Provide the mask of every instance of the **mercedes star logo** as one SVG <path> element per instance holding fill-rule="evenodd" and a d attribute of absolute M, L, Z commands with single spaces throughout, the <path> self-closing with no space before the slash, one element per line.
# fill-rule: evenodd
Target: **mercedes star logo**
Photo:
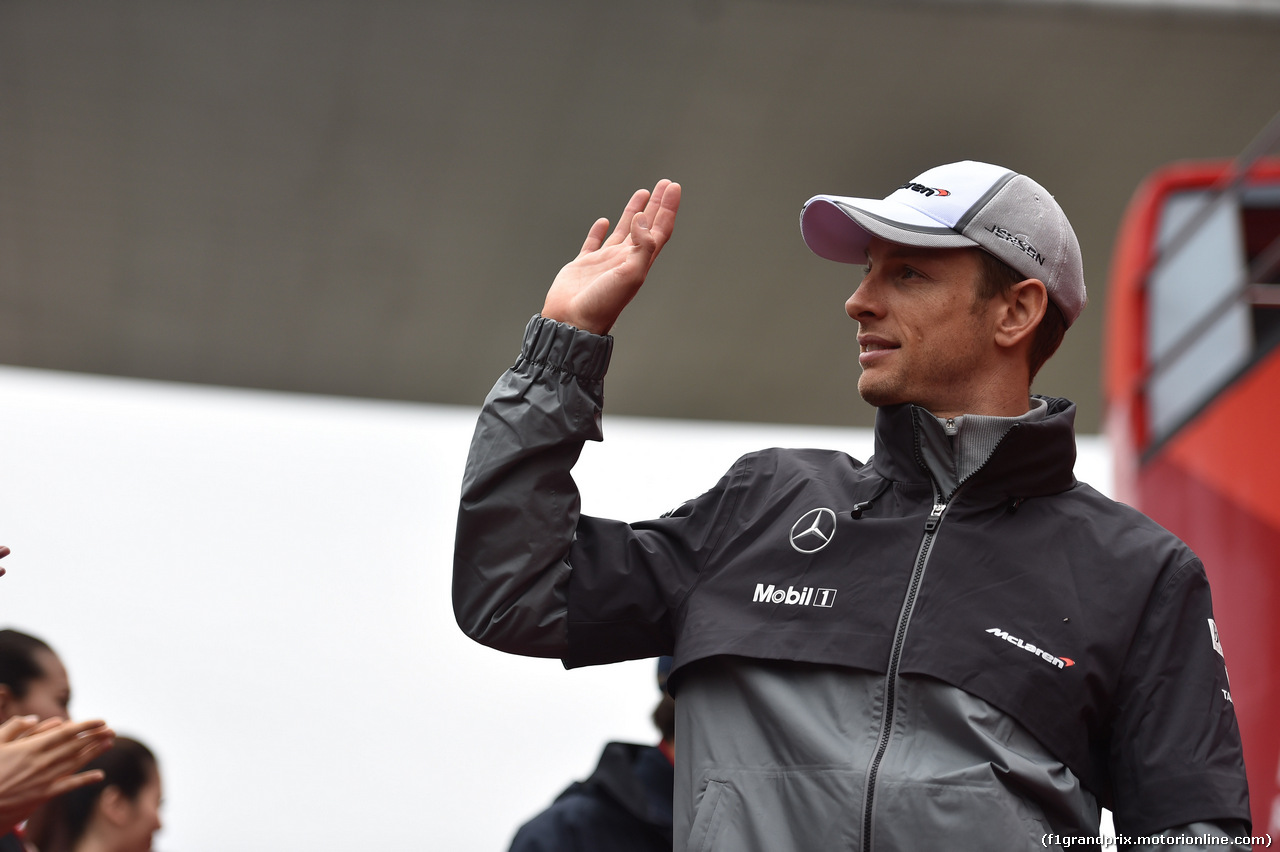
<path fill-rule="evenodd" d="M 790 530 L 790 544 L 797 552 L 808 554 L 816 552 L 827 546 L 834 536 L 836 525 L 836 516 L 834 510 L 827 508 L 815 508 L 802 516 Z"/>

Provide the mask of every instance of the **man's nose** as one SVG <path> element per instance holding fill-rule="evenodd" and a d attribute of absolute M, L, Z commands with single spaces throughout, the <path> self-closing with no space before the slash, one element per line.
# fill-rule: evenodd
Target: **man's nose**
<path fill-rule="evenodd" d="M 870 275 L 863 278 L 845 303 L 846 312 L 852 319 L 860 321 L 861 319 L 876 316 L 878 311 L 878 301 L 875 296 L 875 288 Z"/>

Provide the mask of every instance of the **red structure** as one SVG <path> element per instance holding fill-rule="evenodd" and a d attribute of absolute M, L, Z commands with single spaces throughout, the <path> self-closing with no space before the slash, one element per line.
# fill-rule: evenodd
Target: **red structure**
<path fill-rule="evenodd" d="M 1136 191 L 1121 228 L 1111 270 L 1106 339 L 1106 429 L 1115 453 L 1117 498 L 1137 507 L 1185 540 L 1203 559 L 1213 588 L 1215 616 L 1228 664 L 1232 696 L 1242 731 L 1251 795 L 1254 833 L 1280 835 L 1280 544 L 1280 160 L 1259 157 L 1280 139 L 1280 122 L 1273 122 L 1251 149 L 1235 161 L 1177 163 L 1157 171 Z"/>

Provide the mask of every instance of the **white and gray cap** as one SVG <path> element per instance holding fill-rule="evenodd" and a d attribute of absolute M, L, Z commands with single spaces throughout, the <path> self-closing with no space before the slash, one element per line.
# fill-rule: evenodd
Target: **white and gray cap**
<path fill-rule="evenodd" d="M 872 235 L 889 242 L 927 248 L 980 247 L 1028 278 L 1037 278 L 1045 284 L 1049 296 L 1072 325 L 1087 301 L 1079 243 L 1068 219 L 1052 195 L 1034 180 L 1000 166 L 965 160 L 929 169 L 882 200 L 819 194 L 804 204 L 800 221 L 803 238 L 813 252 L 826 259 L 850 263 L 866 263 L 866 248 Z"/>

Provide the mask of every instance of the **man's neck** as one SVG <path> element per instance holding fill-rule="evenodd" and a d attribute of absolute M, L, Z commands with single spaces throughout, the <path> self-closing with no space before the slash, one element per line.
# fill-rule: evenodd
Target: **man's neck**
<path fill-rule="evenodd" d="M 1036 407 L 1028 393 L 1019 393 L 1006 398 L 985 398 L 981 402 L 964 406 L 952 404 L 946 404 L 933 407 L 926 404 L 918 405 L 940 420 L 961 417 L 967 415 L 976 415 L 1006 418 L 1022 416 Z"/>

